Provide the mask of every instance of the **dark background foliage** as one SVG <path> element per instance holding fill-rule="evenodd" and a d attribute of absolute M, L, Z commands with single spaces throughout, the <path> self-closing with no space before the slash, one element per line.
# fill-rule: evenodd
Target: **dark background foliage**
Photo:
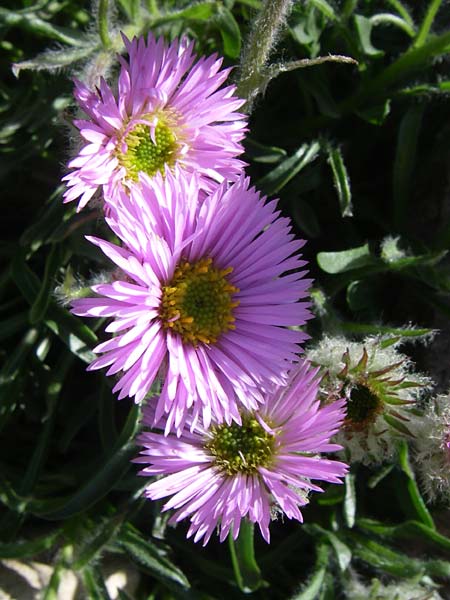
<path fill-rule="evenodd" d="M 55 598 L 62 572 L 70 568 L 81 575 L 81 598 L 107 598 L 104 567 L 115 555 L 139 572 L 139 583 L 132 597 L 121 591 L 121 598 L 237 598 L 251 590 L 258 599 L 343 598 L 353 568 L 367 578 L 428 578 L 444 586 L 450 575 L 448 512 L 443 505 L 426 506 L 412 472 L 405 443 L 396 464 L 374 470 L 354 468 L 344 487 L 331 487 L 304 510 L 305 524 L 274 521 L 270 547 L 257 538 L 255 549 L 213 541 L 204 549 L 184 539 L 186 527 L 167 528 L 158 504 L 141 500 L 143 484 L 130 460 L 137 453 L 133 440 L 139 427 L 139 409 L 126 399 L 118 404 L 102 374 L 84 372 L 101 323 L 87 324 L 71 315 L 61 299 L 108 266 L 83 237 L 103 227 L 95 210 L 76 213 L 73 206 L 62 206 L 60 180 L 74 144 L 70 120 L 75 113 L 70 76 L 97 72 L 109 64 L 108 75 L 114 75 L 114 51 L 121 51 L 118 30 L 137 35 L 148 30 L 172 38 L 184 32 L 195 39 L 198 52 L 224 54 L 226 64 L 235 65 L 261 2 L 253 0 L 190 3 L 117 1 L 114 6 L 62 0 L 5 2 L 0 10 L 1 52 L 0 135 L 2 206 L 0 258 L 0 559 L 38 559 L 56 566 L 43 597 Z M 439 390 L 448 390 L 448 331 L 450 278 L 447 251 L 450 243 L 449 172 L 450 103 L 449 98 L 450 4 L 446 2 L 402 2 L 398 0 L 306 0 L 295 4 L 270 59 L 275 64 L 338 53 L 354 58 L 359 64 L 326 63 L 278 74 L 254 103 L 245 155 L 253 182 L 266 194 L 279 197 L 282 210 L 291 217 L 299 236 L 309 239 L 305 251 L 315 282 L 312 296 L 318 317 L 308 327 L 313 338 L 325 332 L 358 336 L 381 333 L 418 341 L 433 329 L 442 330 L 431 346 L 406 341 L 405 350 L 435 379 Z"/>

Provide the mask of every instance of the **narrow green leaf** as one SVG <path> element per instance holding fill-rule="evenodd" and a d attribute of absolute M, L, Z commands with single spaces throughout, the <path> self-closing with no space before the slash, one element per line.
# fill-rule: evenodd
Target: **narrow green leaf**
<path fill-rule="evenodd" d="M 425 105 L 421 104 L 410 107 L 404 116 L 400 125 L 393 171 L 394 219 L 398 229 L 400 229 L 408 211 L 408 202 L 414 180 L 413 175 L 416 159 L 416 152 L 418 139 L 421 128 Z"/>
<path fill-rule="evenodd" d="M 123 519 L 122 514 L 111 518 L 107 518 L 99 525 L 95 527 L 93 533 L 86 538 L 82 539 L 80 544 L 76 549 L 75 559 L 72 564 L 73 570 L 81 570 L 98 556 L 115 535 L 121 526 Z"/>
<path fill-rule="evenodd" d="M 239 57 L 241 49 L 241 38 L 240 29 L 231 11 L 223 5 L 219 3 L 216 15 L 214 17 L 214 22 L 219 29 L 222 39 L 224 51 L 225 55 L 235 59 Z"/>
<path fill-rule="evenodd" d="M 348 527 L 351 528 L 355 525 L 356 507 L 356 500 L 355 477 L 355 473 L 348 473 L 345 478 L 345 495 L 343 507 L 343 512 L 345 521 Z"/>
<path fill-rule="evenodd" d="M 54 301 L 50 301 L 48 308 L 45 322 L 46 326 L 62 339 L 72 352 L 82 360 L 86 362 L 91 362 L 94 356 L 89 348 L 97 342 L 97 337 L 93 331 L 78 319 L 69 313 L 67 309 L 57 305 Z M 28 266 L 24 261 L 21 253 L 17 253 L 13 260 L 11 273 L 16 284 L 27 302 L 32 305 L 40 289 L 40 281 L 38 277 Z"/>
<path fill-rule="evenodd" d="M 415 30 L 413 26 L 406 20 L 396 15 L 389 13 L 379 13 L 371 17 L 371 20 L 374 26 L 381 25 L 387 25 L 396 27 L 400 29 L 406 33 L 409 37 L 413 38 L 415 35 Z"/>
<path fill-rule="evenodd" d="M 325 544 L 319 544 L 317 548 L 317 557 L 313 572 L 309 577 L 306 583 L 299 592 L 292 597 L 291 600 L 316 600 L 322 588 L 329 561 L 330 547 Z"/>
<path fill-rule="evenodd" d="M 414 27 L 414 22 L 411 16 L 407 7 L 399 0 L 386 0 L 387 4 L 393 7 L 402 18 L 412 27 Z"/>
<path fill-rule="evenodd" d="M 339 327 L 345 332 L 363 335 L 369 335 L 388 334 L 407 338 L 410 337 L 414 337 L 429 336 L 436 332 L 434 331 L 436 330 L 424 328 L 410 328 L 392 327 L 384 325 L 372 324 L 364 323 L 340 322 Z"/>
<path fill-rule="evenodd" d="M 332 171 L 334 184 L 338 195 L 339 203 L 342 217 L 349 217 L 353 216 L 352 198 L 350 184 L 350 180 L 343 159 L 341 151 L 339 148 L 332 148 L 329 144 L 327 148 L 328 158 L 328 163 L 330 164 Z"/>
<path fill-rule="evenodd" d="M 100 384 L 100 391 L 98 411 L 98 422 L 100 438 L 104 451 L 109 452 L 110 448 L 113 446 L 117 439 L 118 434 L 116 429 L 114 416 L 115 410 L 116 400 L 105 383 L 104 377 L 102 378 Z"/>
<path fill-rule="evenodd" d="M 116 451 L 104 464 L 95 468 L 95 474 L 72 496 L 60 502 L 60 506 L 48 512 L 39 513 L 41 517 L 50 520 L 59 520 L 66 519 L 86 510 L 105 496 L 120 480 L 130 468 L 130 460 L 136 453 L 136 448 L 134 442 L 130 442 Z"/>
<path fill-rule="evenodd" d="M 180 10 L 174 10 L 170 12 L 166 12 L 163 14 L 159 14 L 152 19 L 152 24 L 154 27 L 177 21 L 213 21 L 217 15 L 218 3 L 206 1 L 207 2 L 199 2 Z"/>
<path fill-rule="evenodd" d="M 390 474 L 395 467 L 395 464 L 388 464 L 383 467 L 376 473 L 369 478 L 367 484 L 370 489 L 374 489 L 384 478 Z"/>
<path fill-rule="evenodd" d="M 380 570 L 395 576 L 402 577 L 412 577 L 424 573 L 425 569 L 424 563 L 399 552 L 393 550 L 371 539 L 364 535 L 358 534 L 353 530 L 349 530 L 347 536 L 353 542 L 352 547 L 354 556 Z"/>
<path fill-rule="evenodd" d="M 58 398 L 64 383 L 67 372 L 73 361 L 73 356 L 69 354 L 63 354 L 57 364 L 52 374 L 52 379 L 46 390 L 46 399 L 48 411 L 45 417 L 43 426 L 36 440 L 35 447 L 29 464 L 23 476 L 18 493 L 25 496 L 29 494 L 37 481 L 46 458 L 53 430 L 55 412 Z"/>
<path fill-rule="evenodd" d="M 413 436 L 411 432 L 405 423 L 397 418 L 393 416 L 388 414 L 384 414 L 383 419 L 393 428 L 399 432 L 412 438 Z M 392 402 L 392 404 L 396 404 L 396 402 Z"/>
<path fill-rule="evenodd" d="M 59 595 L 58 590 L 60 583 L 63 570 L 63 566 L 59 563 L 55 565 L 55 566 L 49 582 L 47 586 L 43 591 L 42 600 L 59 600 Z"/>
<path fill-rule="evenodd" d="M 254 524 L 246 519 L 242 519 L 239 534 L 235 541 L 231 532 L 228 537 L 231 558 L 236 580 L 240 590 L 244 593 L 250 593 L 260 588 L 263 582 L 261 576 L 261 572 L 255 558 L 254 543 Z"/>
<path fill-rule="evenodd" d="M 413 47 L 417 48 L 421 47 L 425 43 L 427 38 L 436 15 L 442 3 L 442 0 L 431 0 L 429 4 L 428 9 L 418 31 L 417 36 L 414 42 Z"/>
<path fill-rule="evenodd" d="M 13 384 L 20 373 L 23 365 L 32 349 L 38 340 L 39 332 L 35 327 L 27 331 L 18 345 L 13 350 L 4 363 L 0 370 L 0 429 L 1 429 L 10 413 L 15 409 L 18 399 L 17 394 L 11 393 L 11 384 Z"/>
<path fill-rule="evenodd" d="M 257 186 L 263 190 L 266 194 L 270 195 L 278 192 L 307 165 L 317 158 L 321 145 L 317 142 L 313 142 L 309 144 L 304 144 L 290 157 L 283 161 L 271 171 L 257 182 Z"/>
<path fill-rule="evenodd" d="M 330 252 L 320 252 L 317 256 L 317 261 L 322 270 L 330 274 L 337 274 L 356 269 L 371 267 L 377 265 L 379 262 L 370 252 L 368 244 L 362 246 L 342 251 Z"/>
<path fill-rule="evenodd" d="M 285 150 L 281 148 L 273 146 L 267 146 L 249 138 L 246 138 L 245 145 L 246 154 L 255 162 L 267 164 L 277 163 L 281 160 L 286 157 L 287 154 Z"/>
<path fill-rule="evenodd" d="M 0 22 L 8 27 L 17 27 L 34 34 L 43 36 L 71 46 L 83 46 L 86 42 L 86 37 L 78 31 L 54 25 L 42 19 L 32 12 L 18 11 L 14 11 L 4 8 L 0 8 Z"/>
<path fill-rule="evenodd" d="M 83 583 L 89 600 L 112 600 L 109 594 L 102 574 L 97 566 L 86 566 L 82 572 Z"/>
<path fill-rule="evenodd" d="M 311 5 L 313 6 L 325 15 L 329 20 L 337 20 L 338 16 L 335 11 L 333 7 L 330 3 L 325 0 L 310 0 Z"/>
<path fill-rule="evenodd" d="M 65 48 L 62 50 L 48 50 L 43 53 L 38 55 L 32 59 L 25 60 L 12 65 L 12 71 L 17 78 L 22 70 L 28 70 L 39 71 L 43 70 L 51 72 L 58 71 L 88 57 L 98 50 L 98 46 L 88 46 L 73 48 Z"/>
<path fill-rule="evenodd" d="M 20 541 L 12 543 L 0 543 L 0 559 L 21 559 L 31 557 L 53 548 L 56 542 L 61 535 L 62 531 L 58 529 L 47 535 L 28 541 Z"/>
<path fill-rule="evenodd" d="M 407 491 L 413 507 L 416 513 L 418 520 L 428 527 L 434 530 L 435 526 L 433 519 L 421 495 L 416 482 L 414 473 L 409 461 L 409 454 L 408 445 L 405 440 L 399 440 L 398 450 L 399 464 L 402 470 L 408 478 L 407 485 Z"/>
<path fill-rule="evenodd" d="M 379 104 L 368 107 L 370 108 L 365 107 L 356 111 L 357 115 L 363 119 L 371 124 L 379 126 L 383 124 L 390 113 L 391 105 L 391 99 L 387 99 Z"/>
<path fill-rule="evenodd" d="M 43 319 L 47 310 L 49 304 L 55 276 L 62 263 L 63 253 L 61 246 L 57 245 L 52 245 L 47 256 L 42 284 L 36 298 L 31 306 L 29 316 L 31 324 L 35 324 Z"/>
<path fill-rule="evenodd" d="M 64 186 L 59 186 L 49 198 L 46 204 L 33 222 L 24 232 L 20 238 L 20 242 L 21 246 L 30 246 L 35 251 L 45 242 L 48 237 L 67 215 L 71 215 L 76 210 L 75 207 L 69 210 L 67 206 L 62 203 L 62 194 L 64 190 Z"/>
<path fill-rule="evenodd" d="M 373 58 L 383 56 L 384 52 L 374 47 L 371 40 L 372 31 L 374 24 L 370 18 L 365 17 L 361 15 L 354 15 L 355 28 L 362 51 L 368 56 L 375 57 Z"/>
<path fill-rule="evenodd" d="M 425 540 L 446 550 L 450 550 L 450 540 L 447 536 L 442 535 L 433 529 L 418 521 L 407 521 L 398 525 L 389 525 L 370 519 L 358 519 L 357 526 L 362 529 L 376 534 L 389 539 L 420 539 Z"/>
<path fill-rule="evenodd" d="M 147 570 L 158 580 L 172 590 L 177 591 L 186 590 L 190 588 L 190 583 L 182 571 L 171 562 L 157 546 L 148 540 L 144 540 L 140 534 L 127 524 L 123 528 L 119 536 L 119 541 L 120 545 L 132 559 Z"/>

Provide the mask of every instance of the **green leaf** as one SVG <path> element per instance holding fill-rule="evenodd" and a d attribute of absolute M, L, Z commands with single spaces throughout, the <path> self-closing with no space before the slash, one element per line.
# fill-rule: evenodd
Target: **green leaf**
<path fill-rule="evenodd" d="M 383 414 L 383 418 L 391 427 L 399 432 L 412 438 L 413 436 L 411 432 L 404 422 L 397 418 L 389 414 Z M 394 401 L 393 404 L 397 404 Z"/>
<path fill-rule="evenodd" d="M 387 25 L 396 27 L 400 29 L 412 38 L 415 36 L 415 31 L 414 27 L 406 20 L 396 15 L 389 13 L 379 13 L 371 17 L 371 20 L 374 26 L 381 25 Z"/>
<path fill-rule="evenodd" d="M 32 59 L 25 60 L 12 65 L 12 71 L 17 78 L 22 70 L 28 70 L 39 71 L 43 70 L 53 72 L 67 67 L 77 62 L 87 58 L 98 50 L 98 45 L 92 46 L 88 46 L 73 48 L 65 48 L 61 50 L 48 50 L 43 53 L 38 55 Z"/>
<path fill-rule="evenodd" d="M 123 515 L 119 515 L 114 517 L 105 518 L 101 524 L 95 527 L 92 534 L 83 539 L 75 551 L 75 558 L 72 564 L 72 569 L 77 570 L 82 569 L 95 559 L 112 539 L 122 525 Z"/>
<path fill-rule="evenodd" d="M 287 154 L 285 150 L 281 148 L 273 146 L 268 146 L 260 143 L 248 137 L 245 141 L 245 150 L 250 159 L 259 163 L 270 164 L 277 163 L 281 160 L 286 157 Z"/>
<path fill-rule="evenodd" d="M 330 3 L 325 0 L 310 0 L 310 4 L 321 12 L 330 20 L 337 20 L 338 16 L 333 8 Z"/>
<path fill-rule="evenodd" d="M 239 589 L 244 593 L 250 593 L 260 588 L 263 582 L 261 576 L 261 572 L 257 563 L 254 550 L 254 523 L 242 518 L 238 537 L 235 541 L 231 532 L 228 536 L 229 546 L 233 568 Z"/>
<path fill-rule="evenodd" d="M 278 192 L 307 165 L 316 159 L 320 149 L 320 145 L 317 141 L 309 144 L 304 144 L 290 157 L 285 160 L 257 182 L 257 187 L 262 189 L 266 194 L 270 195 Z"/>
<path fill-rule="evenodd" d="M 374 24 L 372 20 L 361 15 L 354 15 L 354 19 L 356 32 L 361 47 L 363 52 L 368 56 L 375 57 L 379 57 L 384 55 L 383 51 L 376 48 L 372 45 L 371 39 L 372 31 Z"/>
<path fill-rule="evenodd" d="M 222 38 L 224 53 L 227 56 L 234 59 L 239 57 L 241 49 L 241 38 L 240 29 L 231 11 L 220 3 L 218 7 L 217 13 L 214 17 L 214 22 L 219 29 Z"/>
<path fill-rule="evenodd" d="M 20 541 L 12 543 L 0 543 L 0 559 L 21 559 L 31 557 L 32 559 L 36 555 L 48 550 L 52 549 L 55 545 L 62 532 L 61 529 L 57 529 L 49 534 L 29 541 Z"/>
<path fill-rule="evenodd" d="M 370 519 L 358 519 L 357 526 L 362 529 L 389 539 L 418 539 L 425 540 L 437 546 L 446 550 L 450 550 L 450 540 L 447 536 L 442 535 L 433 529 L 418 521 L 411 520 L 397 525 L 389 525 Z"/>
<path fill-rule="evenodd" d="M 45 321 L 45 325 L 61 338 L 73 353 L 85 362 L 91 362 L 95 355 L 88 348 L 97 342 L 97 337 L 94 332 L 66 310 L 50 300 L 49 303 Z M 11 273 L 14 281 L 24 297 L 26 301 L 30 304 L 34 303 L 35 299 L 39 292 L 40 286 L 40 281 L 38 277 L 28 266 L 24 261 L 21 253 L 17 253 L 13 260 Z"/>
<path fill-rule="evenodd" d="M 378 324 L 344 322 L 340 322 L 339 327 L 345 332 L 363 335 L 374 335 L 385 334 L 407 338 L 410 337 L 414 337 L 429 336 L 436 332 L 434 331 L 436 330 L 424 328 L 408 328 L 394 327 Z"/>
<path fill-rule="evenodd" d="M 353 216 L 352 198 L 350 184 L 350 180 L 343 159 L 341 151 L 339 148 L 333 148 L 329 145 L 327 145 L 328 161 L 332 170 L 334 184 L 338 195 L 339 203 L 342 217 L 349 217 Z"/>
<path fill-rule="evenodd" d="M 150 572 L 155 578 L 172 590 L 177 591 L 186 590 L 190 588 L 190 583 L 181 570 L 173 564 L 157 546 L 148 540 L 144 540 L 140 534 L 130 525 L 125 524 L 119 536 L 119 544 L 133 560 Z"/>
<path fill-rule="evenodd" d="M 399 129 L 396 152 L 393 170 L 393 188 L 394 210 L 394 219 L 398 229 L 400 228 L 405 219 L 408 209 L 408 201 L 411 196 L 411 192 L 414 181 L 413 175 L 416 161 L 416 152 L 418 139 L 421 128 L 425 105 L 421 104 L 410 107 L 404 116 Z"/>
<path fill-rule="evenodd" d="M 61 563 L 55 564 L 55 566 L 49 582 L 47 586 L 43 591 L 42 600 L 59 600 L 58 588 L 59 588 L 62 573 L 64 569 Z"/>
<path fill-rule="evenodd" d="M 442 3 L 442 0 L 431 0 L 429 4 L 428 9 L 418 31 L 413 47 L 420 48 L 426 41 L 431 27 L 433 23 L 435 17 Z"/>
<path fill-rule="evenodd" d="M 383 124 L 385 120 L 390 113 L 391 105 L 391 99 L 386 99 L 385 101 L 379 104 L 370 107 L 357 110 L 356 114 L 363 119 L 371 124 L 379 126 Z"/>
<path fill-rule="evenodd" d="M 34 487 L 39 477 L 41 470 L 46 459 L 51 438 L 53 432 L 55 411 L 57 406 L 57 401 L 63 386 L 68 370 L 73 362 L 73 356 L 69 354 L 63 354 L 57 364 L 53 371 L 51 382 L 47 385 L 46 394 L 46 401 L 48 409 L 42 428 L 36 440 L 34 450 L 29 464 L 23 475 L 19 490 L 21 495 L 29 495 Z"/>
<path fill-rule="evenodd" d="M 413 508 L 417 516 L 418 520 L 431 529 L 435 529 L 434 521 L 421 495 L 416 482 L 414 473 L 409 461 L 409 454 L 408 445 L 405 440 L 400 440 L 398 446 L 399 465 L 407 478 L 407 491 Z"/>
<path fill-rule="evenodd" d="M 317 261 L 322 270 L 330 274 L 336 274 L 346 272 L 351 270 L 376 266 L 380 263 L 370 252 L 368 244 L 362 246 L 342 251 L 330 252 L 320 252 L 317 256 Z"/>
<path fill-rule="evenodd" d="M 345 478 L 345 495 L 343 507 L 343 512 L 345 521 L 348 527 L 351 528 L 355 525 L 356 505 L 356 500 L 355 477 L 356 477 L 354 473 L 348 473 Z"/>
<path fill-rule="evenodd" d="M 330 550 L 328 545 L 322 543 L 317 546 L 317 559 L 312 573 L 308 578 L 306 584 L 302 587 L 301 591 L 294 595 L 290 600 L 316 600 L 322 588 L 327 570 L 329 559 Z"/>
<path fill-rule="evenodd" d="M 89 600 L 112 600 L 108 592 L 102 573 L 97 566 L 86 566 L 82 572 L 83 583 Z"/>
<path fill-rule="evenodd" d="M 14 12 L 5 8 L 0 8 L 0 23 L 9 27 L 17 27 L 33 34 L 43 36 L 71 46 L 83 46 L 86 42 L 86 37 L 78 31 L 54 25 L 42 19 L 35 14 L 31 12 L 18 11 Z"/>
<path fill-rule="evenodd" d="M 386 573 L 400 577 L 412 577 L 424 573 L 425 565 L 420 561 L 413 559 L 406 555 L 395 551 L 365 536 L 358 534 L 353 530 L 349 530 L 347 535 L 353 543 L 352 548 L 354 556 L 376 568 Z"/>
<path fill-rule="evenodd" d="M 374 489 L 384 478 L 390 474 L 395 467 L 395 464 L 389 464 L 384 466 L 376 473 L 369 478 L 367 485 L 370 489 Z"/>
<path fill-rule="evenodd" d="M 119 449 L 101 465 L 95 468 L 95 474 L 72 496 L 62 501 L 59 506 L 47 512 L 41 512 L 39 517 L 50 520 L 60 520 L 69 518 L 86 510 L 104 497 L 120 480 L 130 468 L 130 459 L 136 455 L 136 448 L 134 442 L 130 442 Z"/>
<path fill-rule="evenodd" d="M 62 263 L 63 255 L 63 249 L 58 245 L 52 245 L 47 256 L 42 284 L 40 288 L 39 292 L 30 309 L 29 317 L 31 324 L 35 324 L 43 319 L 47 311 L 49 305 L 54 282 L 54 278 Z"/>

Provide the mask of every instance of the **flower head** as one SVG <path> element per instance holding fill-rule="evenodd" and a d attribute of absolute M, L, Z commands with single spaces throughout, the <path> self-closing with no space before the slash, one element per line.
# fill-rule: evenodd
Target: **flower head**
<path fill-rule="evenodd" d="M 414 435 L 414 455 L 415 469 L 426 494 L 431 501 L 441 498 L 448 502 L 450 498 L 450 393 L 439 395 L 431 400 L 424 410 L 424 414 L 413 421 L 412 428 Z"/>
<path fill-rule="evenodd" d="M 410 361 L 395 348 L 400 340 L 391 338 L 368 337 L 362 342 L 354 342 L 338 337 L 325 337 L 319 344 L 307 351 L 307 357 L 313 363 L 322 367 L 327 371 L 322 383 L 325 402 L 344 395 L 347 400 L 347 416 L 337 440 L 345 448 L 346 458 L 352 462 L 361 462 L 365 464 L 375 464 L 391 458 L 396 450 L 396 441 L 399 436 L 409 436 L 412 440 L 412 435 L 408 427 L 412 408 L 416 405 L 419 392 L 429 385 L 429 381 L 425 376 L 412 372 Z"/>
<path fill-rule="evenodd" d="M 307 491 L 323 491 L 320 487 L 312 483 L 312 479 L 340 483 L 348 468 L 345 464 L 323 458 L 318 453 L 336 451 L 341 447 L 329 442 L 329 438 L 336 433 L 344 418 L 344 399 L 321 408 L 317 396 L 318 386 L 317 369 L 311 369 L 304 360 L 292 374 L 289 386 L 280 386 L 266 396 L 264 405 L 257 411 L 242 410 L 242 424 L 212 422 L 209 428 L 199 421 L 193 430 L 185 429 L 180 438 L 155 432 L 144 432 L 138 440 L 144 448 L 136 462 L 148 465 L 139 473 L 144 476 L 157 475 L 164 476 L 146 487 L 145 495 L 153 500 L 172 496 L 162 510 L 176 509 L 170 521 L 176 523 L 186 518 L 190 520 L 189 537 L 194 535 L 194 542 L 203 539 L 205 545 L 216 527 L 220 527 L 220 540 L 223 541 L 231 530 L 235 539 L 238 535 L 241 519 L 246 518 L 258 524 L 265 540 L 269 541 L 269 525 L 274 508 L 292 519 L 303 521 L 300 507 L 307 504 Z M 153 422 L 153 410 L 150 404 L 144 410 L 144 423 L 151 426 Z"/>
<path fill-rule="evenodd" d="M 294 239 L 288 219 L 279 217 L 274 201 L 266 203 L 244 177 L 230 186 L 223 184 L 203 202 L 199 200 L 196 178 L 168 172 L 164 178 L 158 174 L 151 183 L 148 176 L 142 176 L 140 186 L 131 186 L 131 194 L 122 193 L 117 197 L 118 220 L 113 215 L 106 220 L 125 246 L 119 247 L 101 239 L 90 238 L 124 273 L 122 280 L 91 288 L 100 296 L 73 302 L 73 310 L 77 315 L 115 317 L 105 330 L 115 335 L 95 349 L 101 356 L 90 365 L 90 370 L 109 366 L 108 375 L 123 372 L 114 390 L 120 392 L 119 397 L 134 396 L 138 402 L 145 397 L 159 372 L 166 377 L 157 407 L 157 418 L 167 412 L 167 432 L 174 426 L 181 431 L 189 408 L 208 426 L 213 414 L 217 421 L 240 420 L 238 407 L 255 408 L 263 399 L 263 390 L 284 382 L 292 361 L 296 361 L 300 345 L 307 336 L 298 329 L 310 316 L 305 299 L 310 281 L 298 269 L 305 265 L 297 253 L 304 243 Z"/>
<path fill-rule="evenodd" d="M 89 119 L 74 121 L 86 143 L 75 158 L 68 165 L 71 170 L 64 178 L 69 189 L 64 193 L 65 203 L 79 198 L 78 209 L 83 208 L 101 185 L 106 200 L 111 201 L 117 188 L 137 181 L 141 172 L 151 177 L 177 165 L 186 171 L 199 173 L 199 185 L 210 192 L 216 184 L 226 179 L 235 179 L 245 164 L 235 157 L 243 152 L 240 142 L 246 130 L 244 116 L 235 112 L 244 102 L 233 95 L 236 87 L 230 86 L 219 89 L 228 77 L 230 69 L 220 70 L 222 60 L 214 56 L 202 57 L 194 64 L 193 44 L 183 40 L 166 44 L 161 37 L 156 41 L 150 33 L 146 41 L 143 37 L 130 41 L 123 36 L 130 60 L 119 57 L 121 67 L 116 95 L 102 78 L 97 91 L 92 91 L 79 81 L 75 81 L 75 98 Z"/>

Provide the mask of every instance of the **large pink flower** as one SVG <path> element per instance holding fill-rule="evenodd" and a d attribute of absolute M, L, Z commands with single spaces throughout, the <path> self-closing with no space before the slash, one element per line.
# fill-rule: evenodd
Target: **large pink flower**
<path fill-rule="evenodd" d="M 220 540 L 223 541 L 231 530 L 234 538 L 238 536 L 241 519 L 246 518 L 259 525 L 263 537 L 269 543 L 269 526 L 271 514 L 282 511 L 289 519 L 303 520 L 300 507 L 308 502 L 308 491 L 323 491 L 311 479 L 340 483 L 347 470 L 345 463 L 324 459 L 318 453 L 340 450 L 341 446 L 329 443 L 330 438 L 337 432 L 345 416 L 345 399 L 321 407 L 317 398 L 318 384 L 317 369 L 312 369 L 303 361 L 293 374 L 288 387 L 280 387 L 266 396 L 264 405 L 257 411 L 242 411 L 242 425 L 235 423 L 230 425 L 213 423 L 208 428 L 199 422 L 191 432 L 187 427 L 180 438 L 156 432 L 143 432 L 138 441 L 144 448 L 135 462 L 147 465 L 139 474 L 146 476 L 159 475 L 158 479 L 146 488 L 145 496 L 153 500 L 170 497 L 163 510 L 176 509 L 169 522 L 176 523 L 184 519 L 190 519 L 189 537 L 194 535 L 194 542 L 203 539 L 205 545 L 216 528 L 220 527 Z M 144 423 L 153 426 L 153 410 L 150 404 L 144 410 Z"/>
<path fill-rule="evenodd" d="M 79 81 L 75 81 L 75 98 L 89 119 L 74 121 L 86 142 L 75 159 L 69 162 L 70 173 L 63 177 L 69 189 L 64 193 L 65 203 L 79 198 L 78 209 L 83 208 L 101 185 L 106 200 L 111 200 L 117 187 L 138 180 L 139 173 L 144 172 L 152 176 L 176 165 L 199 174 L 199 184 L 205 189 L 211 191 L 216 183 L 228 179 L 235 179 L 245 164 L 235 157 L 243 152 L 240 142 L 246 130 L 246 123 L 242 114 L 235 112 L 245 102 L 234 96 L 235 86 L 221 87 L 231 69 L 220 70 L 222 60 L 216 56 L 202 57 L 194 65 L 193 43 L 188 44 L 185 39 L 167 44 L 160 37 L 157 41 L 149 34 L 146 42 L 143 37 L 130 41 L 123 37 L 130 61 L 120 58 L 121 68 L 115 95 L 103 78 L 94 92 Z"/>
<path fill-rule="evenodd" d="M 265 202 L 244 177 L 231 185 L 224 183 L 211 195 L 200 201 L 196 177 L 168 171 L 164 177 L 158 174 L 151 181 L 145 174 L 131 192 L 117 194 L 116 211 L 105 220 L 123 243 L 122 248 L 102 239 L 90 238 L 123 272 L 121 280 L 92 287 L 99 297 L 76 300 L 73 304 L 74 314 L 95 317 L 114 317 L 105 330 L 115 335 L 95 349 L 101 356 L 90 365 L 90 370 L 109 366 L 108 375 L 123 373 L 114 390 L 120 392 L 119 397 L 134 396 L 138 402 L 146 396 L 158 374 L 165 378 L 158 404 L 157 417 L 167 412 L 167 432 L 174 426 L 181 431 L 189 409 L 207 425 L 213 416 L 219 421 L 240 420 L 238 407 L 255 408 L 263 399 L 263 390 L 286 381 L 286 373 L 307 336 L 298 329 L 310 316 L 305 299 L 310 282 L 299 269 L 305 264 L 297 254 L 304 242 L 294 239 L 288 219 L 279 217 L 275 201 Z"/>

